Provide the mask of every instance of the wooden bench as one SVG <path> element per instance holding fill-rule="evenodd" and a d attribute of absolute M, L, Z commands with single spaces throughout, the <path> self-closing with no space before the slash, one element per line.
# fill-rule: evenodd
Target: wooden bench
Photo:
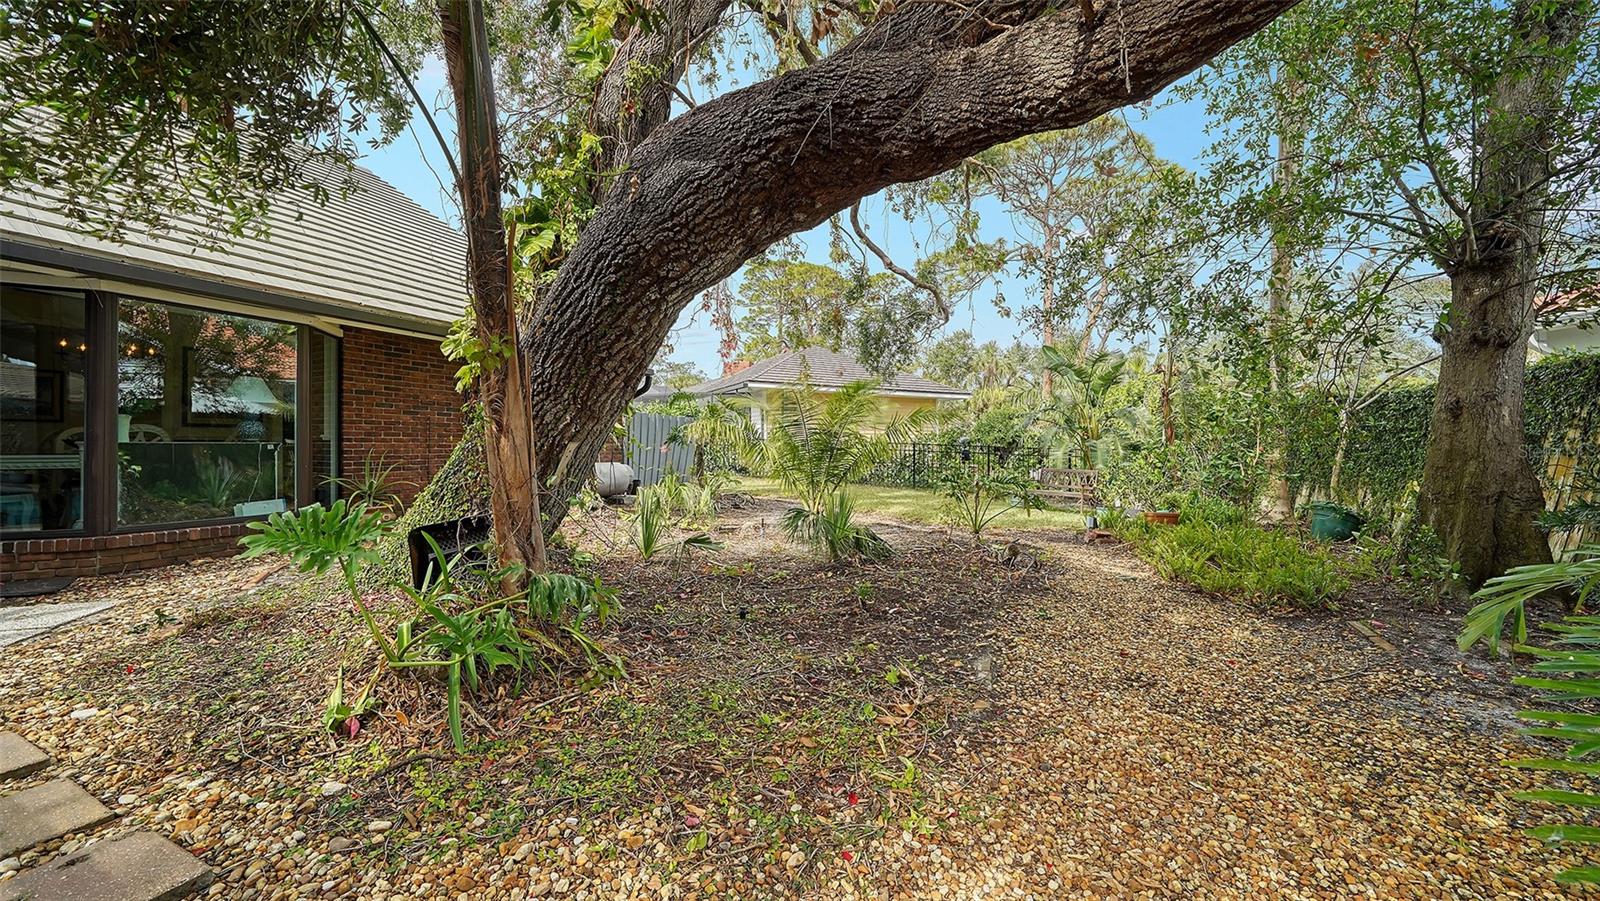
<path fill-rule="evenodd" d="M 1093 509 L 1099 505 L 1097 490 L 1098 477 L 1095 470 L 1042 467 L 1033 471 L 1032 476 L 1039 485 L 1036 495 L 1047 500 L 1067 503 L 1083 509 Z"/>

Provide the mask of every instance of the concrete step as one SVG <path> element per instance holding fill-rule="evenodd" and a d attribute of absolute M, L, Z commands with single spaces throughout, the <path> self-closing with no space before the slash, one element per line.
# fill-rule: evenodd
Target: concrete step
<path fill-rule="evenodd" d="M 18 779 L 32 774 L 49 765 L 51 760 L 43 751 L 15 733 L 7 731 L 0 731 L 0 780 Z"/>
<path fill-rule="evenodd" d="M 0 798 L 0 858 L 7 858 L 36 845 L 72 833 L 87 831 L 114 818 L 114 813 L 70 780 L 57 780 Z"/>
<path fill-rule="evenodd" d="M 153 832 L 139 831 L 120 838 L 98 841 L 75 853 L 58 858 L 46 867 L 30 870 L 0 884 L 0 901 L 157 901 L 174 901 L 185 898 L 211 884 L 213 872 L 189 853 Z"/>

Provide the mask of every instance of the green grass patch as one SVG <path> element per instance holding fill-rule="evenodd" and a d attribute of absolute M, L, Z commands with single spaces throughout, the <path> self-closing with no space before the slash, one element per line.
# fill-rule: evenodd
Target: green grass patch
<path fill-rule="evenodd" d="M 861 485 L 851 485 L 846 488 L 855 501 L 857 510 L 909 522 L 942 525 L 950 523 L 945 500 L 932 490 Z M 1080 530 L 1085 527 L 1082 513 L 1055 509 L 1029 511 L 1013 510 L 1000 515 L 991 526 L 1000 528 Z M 785 497 L 775 480 L 744 477 L 739 480 L 734 489 L 761 497 Z"/>

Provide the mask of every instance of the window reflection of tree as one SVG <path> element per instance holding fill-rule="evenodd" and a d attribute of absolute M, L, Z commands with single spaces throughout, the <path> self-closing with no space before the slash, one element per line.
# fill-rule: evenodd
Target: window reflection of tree
<path fill-rule="evenodd" d="M 173 436 L 196 425 L 186 421 L 183 401 L 187 397 L 191 405 L 202 399 L 217 420 L 203 425 L 227 426 L 258 413 L 280 416 L 291 415 L 296 355 L 296 328 L 291 325 L 243 317 L 201 313 L 158 304 L 123 300 L 121 305 L 122 383 L 118 405 L 127 413 L 159 412 L 161 427 Z M 255 378 L 271 392 L 277 409 L 261 410 L 232 394 L 241 379 Z"/>

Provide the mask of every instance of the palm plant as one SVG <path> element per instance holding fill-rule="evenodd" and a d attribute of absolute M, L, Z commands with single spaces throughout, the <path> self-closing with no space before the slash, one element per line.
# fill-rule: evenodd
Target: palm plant
<path fill-rule="evenodd" d="M 1546 593 L 1569 593 L 1574 599 L 1577 612 L 1600 585 L 1600 544 L 1580 547 L 1562 562 L 1518 567 L 1490 581 L 1473 597 L 1480 602 L 1469 613 L 1459 643 L 1463 651 L 1480 641 L 1494 649 L 1510 619 L 1515 650 L 1539 658 L 1530 668 L 1539 675 L 1516 677 L 1514 683 L 1543 692 L 1544 709 L 1520 710 L 1518 717 L 1535 725 L 1523 730 L 1526 735 L 1563 741 L 1567 747 L 1562 755 L 1510 760 L 1507 765 L 1524 769 L 1592 777 L 1600 774 L 1600 716 L 1592 707 L 1600 694 L 1600 616 L 1573 615 L 1547 627 L 1559 636 L 1549 647 L 1528 645 L 1526 602 Z M 1517 793 L 1517 799 L 1591 811 L 1600 806 L 1600 793 L 1557 788 Z M 1600 828 L 1588 825 L 1552 824 L 1529 828 L 1526 833 L 1543 841 L 1600 844 Z M 1600 883 L 1600 866 L 1579 866 L 1556 875 L 1561 883 Z"/>
<path fill-rule="evenodd" d="M 1111 448 L 1132 426 L 1136 415 L 1134 409 L 1115 403 L 1113 390 L 1128 379 L 1127 359 L 1103 350 L 1082 358 L 1065 355 L 1055 347 L 1047 345 L 1041 349 L 1046 367 L 1058 377 L 1054 396 L 1045 398 L 1045 405 L 1034 418 L 1047 424 L 1046 435 L 1051 444 L 1068 448 L 1075 463 L 1091 470 L 1102 462 Z"/>
<path fill-rule="evenodd" d="M 1581 612 L 1586 601 L 1600 586 L 1600 544 L 1588 544 L 1573 550 L 1566 559 L 1558 562 L 1517 567 L 1487 582 L 1473 597 L 1478 603 L 1467 614 L 1465 629 L 1457 641 L 1463 652 L 1481 640 L 1495 650 L 1509 620 L 1512 626 L 1514 644 L 1525 644 L 1528 637 L 1526 603 L 1540 595 L 1565 593 L 1575 597 L 1575 611 Z"/>
<path fill-rule="evenodd" d="M 848 492 L 839 491 L 829 496 L 822 510 L 814 512 L 798 507 L 788 509 L 780 522 L 786 534 L 795 539 L 804 541 L 822 550 L 831 562 L 850 559 L 883 560 L 893 555 L 890 546 L 870 528 L 854 523 L 854 502 Z"/>
<path fill-rule="evenodd" d="M 759 411 L 767 433 L 759 437 L 748 419 L 741 423 L 719 422 L 720 432 L 752 472 L 777 480 L 781 488 L 798 499 L 802 508 L 815 514 L 823 511 L 834 494 L 892 456 L 894 445 L 914 437 L 934 416 L 929 410 L 885 417 L 874 382 L 858 381 L 828 392 L 819 391 L 805 384 L 772 392 L 764 403 L 746 402 Z"/>
<path fill-rule="evenodd" d="M 1035 493 L 1038 485 L 1020 473 L 1005 468 L 987 472 L 979 466 L 950 468 L 942 472 L 938 481 L 938 491 L 945 499 L 947 509 L 953 521 L 969 533 L 974 541 L 981 541 L 983 532 L 998 517 L 1014 509 L 1030 510 L 1043 508 L 1043 503 Z"/>
<path fill-rule="evenodd" d="M 887 545 L 867 528 L 853 525 L 854 505 L 843 495 L 845 486 L 864 477 L 873 467 L 891 458 L 895 444 L 910 439 L 935 416 L 929 409 L 885 417 L 872 381 L 858 381 L 828 392 L 818 391 L 806 383 L 772 392 L 765 402 L 736 401 L 759 415 L 767 433 L 758 435 L 751 417 L 739 415 L 733 404 L 709 413 L 689 426 L 688 437 L 733 450 L 752 473 L 774 479 L 783 491 L 799 500 L 799 507 L 783 516 L 783 528 L 792 537 L 805 540 L 826 551 L 831 559 L 858 556 L 873 558 L 887 555 Z"/>

